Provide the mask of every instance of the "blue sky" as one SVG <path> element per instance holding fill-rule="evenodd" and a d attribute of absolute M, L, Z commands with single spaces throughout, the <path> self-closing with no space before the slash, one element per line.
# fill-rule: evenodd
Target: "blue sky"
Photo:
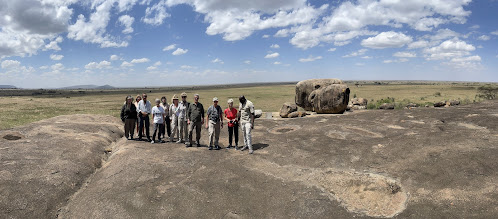
<path fill-rule="evenodd" d="M 498 1 L 442 0 L 370 0 L 348 1 L 264 0 L 242 1 L 210 0 L 38 0 L 0 1 L 0 73 L 0 84 L 8 84 L 24 88 L 50 88 L 86 84 L 108 84 L 119 87 L 165 86 L 281 81 L 294 81 L 312 78 L 339 78 L 345 80 L 437 80 L 498 82 L 498 13 Z"/>

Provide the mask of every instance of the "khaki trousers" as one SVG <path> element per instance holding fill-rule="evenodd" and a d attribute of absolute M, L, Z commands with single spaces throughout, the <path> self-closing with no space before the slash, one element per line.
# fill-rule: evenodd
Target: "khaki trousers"
<path fill-rule="evenodd" d="M 252 141 L 251 134 L 251 123 L 249 122 L 245 123 L 241 123 L 241 125 L 244 141 L 245 147 L 247 147 L 250 149 L 248 150 L 253 150 L 251 142 Z"/>
<path fill-rule="evenodd" d="M 211 120 L 209 120 L 208 130 L 209 132 L 209 146 L 213 146 L 213 139 L 214 141 L 214 145 L 217 146 L 218 146 L 220 133 L 220 129 L 221 123 L 219 122 L 215 122 Z"/>
<path fill-rule="evenodd" d="M 183 141 L 187 142 L 188 136 L 188 127 L 187 122 L 184 118 L 180 118 L 179 116 L 178 120 L 178 124 L 179 134 L 178 139 Z"/>
<path fill-rule="evenodd" d="M 133 137 L 134 133 L 136 119 L 126 119 L 125 122 L 124 131 L 125 129 L 125 136 L 126 138 Z"/>
<path fill-rule="evenodd" d="M 175 118 L 171 120 L 171 130 L 170 141 L 172 142 L 174 140 L 175 134 L 180 139 L 178 132 L 178 119 Z"/>
<path fill-rule="evenodd" d="M 193 135 L 193 131 L 195 127 L 196 133 L 196 143 L 198 143 L 200 142 L 201 132 L 202 125 L 201 122 L 191 122 L 189 125 L 188 140 L 192 145 L 193 143 L 193 138 L 192 140 Z"/>

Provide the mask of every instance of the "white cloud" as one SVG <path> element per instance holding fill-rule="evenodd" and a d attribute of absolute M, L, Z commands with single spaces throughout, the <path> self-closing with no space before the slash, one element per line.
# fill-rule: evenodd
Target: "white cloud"
<path fill-rule="evenodd" d="M 125 27 L 122 32 L 122 33 L 127 34 L 129 34 L 133 32 L 134 30 L 132 27 L 132 25 L 135 19 L 132 17 L 128 15 L 123 15 L 119 17 L 118 21 Z"/>
<path fill-rule="evenodd" d="M 64 69 L 65 68 L 63 64 L 61 63 L 57 63 L 53 65 L 50 67 L 53 71 L 60 71 Z"/>
<path fill-rule="evenodd" d="M 172 54 L 175 55 L 182 55 L 187 53 L 188 51 L 188 49 L 177 48 Z"/>
<path fill-rule="evenodd" d="M 301 28 L 300 30 L 290 31 L 295 33 L 290 42 L 294 45 L 300 48 L 308 48 L 316 46 L 321 42 L 334 42 L 334 45 L 344 45 L 350 42 L 350 40 L 339 41 L 334 39 L 334 36 L 340 33 L 365 30 L 370 26 L 384 26 L 397 28 L 406 27 L 421 31 L 429 31 L 437 27 L 442 24 L 451 23 L 461 24 L 466 22 L 466 18 L 470 15 L 470 11 L 467 11 L 463 8 L 471 2 L 468 0 L 455 0 L 427 1 L 410 0 L 402 1 L 390 1 L 364 0 L 362 1 L 345 1 L 335 6 L 330 15 L 322 18 L 320 23 L 315 23 L 306 28 Z"/>
<path fill-rule="evenodd" d="M 265 35 L 262 36 L 262 38 L 269 38 L 270 36 L 265 34 Z"/>
<path fill-rule="evenodd" d="M 196 67 L 187 65 L 183 65 L 179 68 L 184 69 L 196 69 Z"/>
<path fill-rule="evenodd" d="M 363 55 L 369 50 L 367 49 L 360 49 L 360 50 L 353 52 L 347 55 L 341 56 L 344 58 L 354 57 Z"/>
<path fill-rule="evenodd" d="M 111 55 L 110 58 L 111 61 L 115 61 L 120 59 L 121 58 L 117 55 Z"/>
<path fill-rule="evenodd" d="M 64 39 L 60 36 L 59 35 L 56 39 L 52 40 L 49 44 L 45 45 L 45 49 L 43 50 L 54 50 L 58 51 L 61 50 L 61 49 L 58 44 L 59 42 L 60 44 L 63 40 Z"/>
<path fill-rule="evenodd" d="M 142 58 L 140 59 L 134 59 L 130 62 L 134 64 L 141 63 L 145 63 L 151 61 L 147 58 Z"/>
<path fill-rule="evenodd" d="M 275 58 L 279 56 L 279 53 L 275 52 L 275 53 L 268 54 L 263 58 Z"/>
<path fill-rule="evenodd" d="M 396 57 L 408 58 L 412 58 L 417 57 L 416 53 L 408 52 L 397 52 L 392 55 Z"/>
<path fill-rule="evenodd" d="M 44 70 L 50 68 L 47 66 L 40 66 L 39 69 Z"/>
<path fill-rule="evenodd" d="M 364 59 L 372 59 L 374 57 L 368 56 L 364 56 L 360 58 Z"/>
<path fill-rule="evenodd" d="M 163 51 L 167 51 L 172 50 L 176 48 L 176 44 L 173 44 L 169 45 L 163 48 Z"/>
<path fill-rule="evenodd" d="M 456 38 L 449 40 L 445 41 L 439 45 L 434 47 L 424 49 L 424 53 L 426 53 L 427 54 L 426 59 L 429 60 L 438 60 L 452 58 L 456 58 L 469 55 L 472 50 L 473 52 L 476 48 L 472 45 L 466 43 L 466 42 L 462 41 L 457 38 Z"/>
<path fill-rule="evenodd" d="M 110 21 L 111 11 L 114 5 L 114 1 L 101 1 L 95 3 L 91 5 L 91 9 L 96 10 L 89 16 L 89 20 L 82 14 L 78 15 L 76 22 L 68 27 L 68 31 L 67 38 L 75 40 L 81 40 L 86 43 L 91 43 L 100 44 L 100 48 L 115 47 L 128 47 L 128 41 L 122 41 L 106 33 L 106 29 L 109 22 Z M 126 7 L 117 5 L 121 8 Z M 130 5 L 133 2 L 129 2 Z"/>
<path fill-rule="evenodd" d="M 364 66 L 366 64 L 362 63 L 355 63 L 356 66 Z"/>
<path fill-rule="evenodd" d="M 145 69 L 149 71 L 156 70 L 157 70 L 157 67 L 155 66 L 150 66 Z"/>
<path fill-rule="evenodd" d="M 311 55 L 309 55 L 308 58 L 302 58 L 298 60 L 301 62 L 311 62 L 313 61 L 322 59 L 322 56 L 317 56 L 315 57 Z"/>
<path fill-rule="evenodd" d="M 7 69 L 16 68 L 20 67 L 21 63 L 19 61 L 15 60 L 6 60 L 2 61 L 0 65 L 2 69 Z"/>
<path fill-rule="evenodd" d="M 491 39 L 491 37 L 486 35 L 482 35 L 478 37 L 478 39 L 483 41 L 487 41 Z"/>
<path fill-rule="evenodd" d="M 337 50 L 335 49 L 337 48 L 331 48 L 326 51 L 328 51 L 332 52 Z"/>
<path fill-rule="evenodd" d="M 478 24 L 474 25 L 468 28 L 471 29 L 475 29 L 473 30 L 478 29 L 480 28 L 480 25 L 476 25 Z"/>
<path fill-rule="evenodd" d="M 498 30 L 496 31 L 494 31 L 489 34 L 495 35 L 498 35 Z"/>
<path fill-rule="evenodd" d="M 50 59 L 54 60 L 58 60 L 57 61 L 62 59 L 64 56 L 63 55 L 51 54 L 50 57 Z"/>
<path fill-rule="evenodd" d="M 105 60 L 98 63 L 96 62 L 91 62 L 86 65 L 85 64 L 85 69 L 90 69 L 88 70 L 95 69 L 100 69 L 109 68 L 111 67 L 111 63 L 108 61 Z"/>
<path fill-rule="evenodd" d="M 249 60 L 244 61 L 245 64 L 251 64 L 251 61 Z"/>
<path fill-rule="evenodd" d="M 224 64 L 224 63 L 221 59 L 217 58 L 211 61 L 213 63 L 217 63 Z"/>
<path fill-rule="evenodd" d="M 166 12 L 167 4 L 166 6 L 166 1 L 160 1 L 151 7 L 147 7 L 145 12 L 145 16 L 141 19 L 144 23 L 156 26 L 161 25 L 166 18 L 171 16 L 170 14 Z"/>
<path fill-rule="evenodd" d="M 431 36 L 430 37 L 431 41 L 435 41 L 438 42 L 442 40 L 451 39 L 449 38 L 459 37 L 460 35 L 460 34 L 456 32 L 449 29 L 439 29 L 435 35 Z"/>
<path fill-rule="evenodd" d="M 133 67 L 133 64 L 126 61 L 123 61 L 121 65 L 122 68 Z"/>
<path fill-rule="evenodd" d="M 279 65 L 283 63 L 277 61 L 277 62 L 272 63 L 275 65 Z"/>
<path fill-rule="evenodd" d="M 275 49 L 277 49 L 281 47 L 277 44 L 273 44 L 269 47 Z"/>
<path fill-rule="evenodd" d="M 413 42 L 409 44 L 408 45 L 408 49 L 413 49 L 424 48 L 428 46 L 429 46 L 429 42 L 428 41 L 420 40 L 419 41 Z"/>
<path fill-rule="evenodd" d="M 481 57 L 477 55 L 472 56 L 457 58 L 453 58 L 452 57 L 451 62 L 468 62 L 481 61 Z"/>
<path fill-rule="evenodd" d="M 384 32 L 374 37 L 372 37 L 362 40 L 361 45 L 365 47 L 377 49 L 392 48 L 398 48 L 403 46 L 411 42 L 412 42 L 412 38 L 402 33 L 392 32 L 394 31 L 387 31 L 389 32 Z"/>
<path fill-rule="evenodd" d="M 159 66 L 163 64 L 159 61 L 158 61 L 154 63 L 154 66 Z"/>

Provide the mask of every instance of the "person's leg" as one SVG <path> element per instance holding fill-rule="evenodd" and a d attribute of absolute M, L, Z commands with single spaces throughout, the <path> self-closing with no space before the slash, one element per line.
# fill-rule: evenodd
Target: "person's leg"
<path fill-rule="evenodd" d="M 215 135 L 214 133 L 215 140 L 214 144 L 217 146 L 219 146 L 219 140 L 220 134 L 221 122 L 216 122 L 218 123 L 214 124 L 214 127 L 215 131 L 214 129 Z"/>
<path fill-rule="evenodd" d="M 193 122 L 191 122 L 188 127 L 188 136 L 187 140 L 189 143 L 189 145 L 193 144 L 193 132 L 194 126 L 195 126 Z"/>
<path fill-rule="evenodd" d="M 164 123 L 160 123 L 159 125 L 159 129 L 164 131 L 165 129 L 165 127 Z M 158 136 L 158 141 L 161 142 L 161 135 Z M 163 139 L 164 137 L 164 132 L 163 133 Z"/>
<path fill-rule="evenodd" d="M 185 141 L 184 136 L 184 119 L 182 118 L 178 118 L 179 133 L 178 138 L 178 143 L 182 142 L 180 141 Z"/>
<path fill-rule="evenodd" d="M 241 129 L 243 137 L 244 144 L 243 149 L 246 149 L 248 146 L 247 141 L 246 128 L 245 123 L 242 123 L 241 125 Z"/>
<path fill-rule="evenodd" d="M 234 127 L 228 127 L 229 141 L 229 147 L 232 146 L 232 141 L 234 129 Z"/>
<path fill-rule="evenodd" d="M 145 116 L 147 117 L 144 117 L 145 121 L 145 127 L 146 131 L 147 139 L 150 140 L 150 121 L 149 116 Z"/>
<path fill-rule="evenodd" d="M 128 140 L 129 136 L 129 125 L 127 119 L 125 119 L 124 126 L 124 131 L 125 135 L 124 135 Z"/>
<path fill-rule="evenodd" d="M 186 119 L 184 119 L 183 122 L 183 132 L 184 134 L 183 139 L 184 139 L 186 144 L 187 144 L 188 134 L 188 125 Z"/>
<path fill-rule="evenodd" d="M 199 144 L 200 144 L 201 132 L 202 125 L 201 122 L 197 122 L 196 127 L 196 143 Z"/>
<path fill-rule="evenodd" d="M 239 126 L 238 124 L 234 126 L 233 129 L 234 138 L 235 142 L 235 146 L 238 147 L 239 135 Z"/>
<path fill-rule="evenodd" d="M 166 116 L 166 122 L 167 134 L 169 138 L 171 135 L 171 120 L 169 116 Z"/>
<path fill-rule="evenodd" d="M 156 133 L 159 133 L 160 136 L 160 130 L 158 130 L 159 128 L 159 124 L 157 123 L 153 123 L 154 131 L 152 136 L 152 140 L 153 142 L 155 141 Z"/>
<path fill-rule="evenodd" d="M 135 126 L 136 120 L 137 119 L 130 119 L 131 121 L 130 120 L 131 126 L 130 124 L 131 128 L 131 139 L 133 139 Z"/>
<path fill-rule="evenodd" d="M 170 136 L 170 141 L 172 142 L 174 141 L 175 133 L 177 133 L 177 121 L 178 120 L 174 119 L 172 121 L 171 119 L 172 134 Z"/>
<path fill-rule="evenodd" d="M 143 131 L 142 131 L 144 127 L 144 117 L 140 115 L 139 118 L 139 139 L 142 139 L 143 135 Z"/>
<path fill-rule="evenodd" d="M 208 126 L 209 140 L 209 147 L 212 147 L 213 145 L 214 125 L 215 125 L 213 121 L 209 120 L 208 122 L 209 122 Z"/>
<path fill-rule="evenodd" d="M 252 131 L 251 127 L 251 123 L 247 123 L 245 124 L 246 128 L 246 132 L 247 144 L 248 149 L 249 147 L 249 151 L 251 154 L 253 150 L 252 143 L 251 131 Z"/>
<path fill-rule="evenodd" d="M 160 127 L 161 132 L 159 136 L 160 138 L 162 136 L 164 138 L 166 132 L 165 129 L 165 124 L 164 126 L 165 122 L 164 120 L 162 124 L 161 122 L 161 129 Z"/>

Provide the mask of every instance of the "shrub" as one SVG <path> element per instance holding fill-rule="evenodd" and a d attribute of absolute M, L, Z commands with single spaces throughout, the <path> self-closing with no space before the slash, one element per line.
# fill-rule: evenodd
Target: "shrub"
<path fill-rule="evenodd" d="M 482 86 L 477 88 L 478 91 L 478 93 L 476 96 L 483 99 L 491 100 L 496 98 L 498 93 L 498 86 L 486 85 Z"/>
<path fill-rule="evenodd" d="M 440 92 L 437 92 L 433 95 L 437 97 L 441 96 L 441 93 Z"/>

